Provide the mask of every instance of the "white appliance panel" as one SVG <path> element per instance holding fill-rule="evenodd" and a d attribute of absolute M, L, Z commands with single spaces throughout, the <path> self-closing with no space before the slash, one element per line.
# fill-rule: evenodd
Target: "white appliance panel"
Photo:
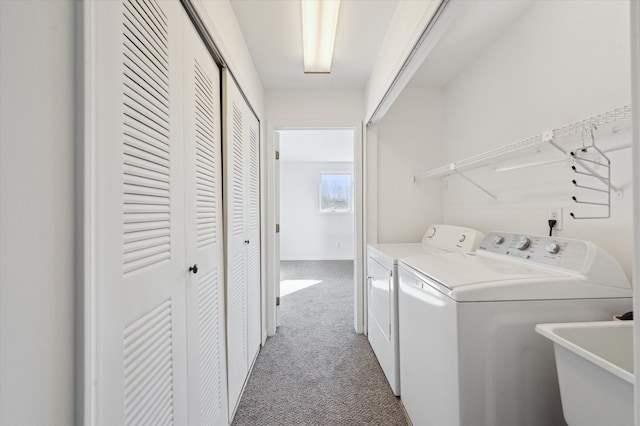
<path fill-rule="evenodd" d="M 458 352 L 457 327 L 457 317 L 455 307 L 452 303 L 447 303 L 448 298 L 430 286 L 415 274 L 399 266 L 399 320 L 400 324 L 399 333 L 400 378 L 402 385 L 402 402 L 414 425 L 459 425 L 459 401 L 457 397 L 459 390 L 459 382 L 456 356 L 449 356 Z M 437 359 L 439 364 L 430 368 L 421 368 L 433 359 Z M 425 326 L 436 325 L 427 332 Z"/>
<path fill-rule="evenodd" d="M 485 283 L 492 283 L 509 280 L 544 279 L 559 275 L 550 271 L 519 263 L 499 261 L 494 259 L 476 256 L 470 256 L 460 253 L 440 253 L 430 256 L 414 256 L 403 259 L 404 263 L 418 271 L 425 271 L 428 276 L 445 286 L 451 289 L 463 286 Z"/>
<path fill-rule="evenodd" d="M 551 343 L 534 332 L 537 323 L 606 320 L 617 314 L 631 309 L 632 301 L 628 282 L 617 273 L 619 266 L 609 255 L 591 243 L 566 241 L 563 256 L 568 261 L 545 257 L 549 247 L 547 237 L 531 236 L 537 240 L 537 250 L 530 257 L 512 256 L 507 251 L 465 256 L 428 255 L 419 261 L 415 258 L 399 262 L 400 375 L 403 388 L 402 399 L 412 422 L 417 425 L 460 426 L 564 425 Z M 610 270 L 613 281 L 603 282 L 598 279 Z M 496 234 L 488 234 L 479 247 L 487 247 L 487 239 L 495 240 Z M 436 261 L 444 258 L 452 261 L 446 264 Z M 438 276 L 443 282 L 437 282 L 430 276 Z M 573 253 L 568 253 L 574 245 L 579 248 Z M 457 287 L 451 283 L 466 282 Z"/>
<path fill-rule="evenodd" d="M 448 225 L 431 225 L 425 233 L 421 243 L 393 244 L 384 244 L 368 245 L 367 251 L 368 257 L 368 338 L 372 348 L 395 395 L 400 395 L 400 362 L 398 338 L 399 334 L 398 315 L 398 282 L 397 265 L 399 260 L 410 256 L 441 253 L 448 251 L 469 252 L 475 249 L 484 235 L 480 232 L 466 228 Z"/>
<path fill-rule="evenodd" d="M 369 270 L 370 274 L 369 285 L 369 305 L 374 321 L 373 326 L 377 327 L 387 341 L 391 341 L 391 311 L 395 310 L 393 306 L 392 279 L 392 270 L 385 268 L 373 258 L 369 258 Z"/>

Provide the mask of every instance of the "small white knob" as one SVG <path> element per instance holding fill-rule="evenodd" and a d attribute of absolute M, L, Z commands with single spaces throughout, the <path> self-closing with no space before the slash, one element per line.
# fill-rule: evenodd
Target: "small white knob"
<path fill-rule="evenodd" d="M 554 254 L 558 253 L 560 249 L 560 246 L 556 243 L 552 243 L 554 242 L 547 244 L 545 248 L 548 253 Z"/>
<path fill-rule="evenodd" d="M 460 242 L 464 242 L 466 238 L 466 235 L 462 235 L 458 241 Z"/>
<path fill-rule="evenodd" d="M 428 238 L 432 238 L 436 232 L 436 228 L 432 227 L 433 228 L 429 228 L 427 235 Z"/>
<path fill-rule="evenodd" d="M 500 236 L 497 236 L 494 240 L 494 244 L 500 245 L 501 244 L 504 242 L 504 237 Z"/>

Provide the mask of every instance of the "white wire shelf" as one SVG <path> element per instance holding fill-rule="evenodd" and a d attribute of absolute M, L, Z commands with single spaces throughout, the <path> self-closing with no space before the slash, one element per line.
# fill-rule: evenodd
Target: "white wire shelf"
<path fill-rule="evenodd" d="M 416 175 L 412 178 L 413 182 L 424 179 L 445 176 L 470 170 L 510 158 L 530 153 L 537 152 L 550 145 L 566 153 L 561 147 L 575 140 L 581 140 L 585 129 L 597 128 L 598 135 L 617 132 L 631 127 L 631 106 L 627 105 L 580 121 L 568 124 L 562 127 L 543 132 L 537 135 L 472 156 Z M 495 198 L 491 193 L 486 192 Z"/>

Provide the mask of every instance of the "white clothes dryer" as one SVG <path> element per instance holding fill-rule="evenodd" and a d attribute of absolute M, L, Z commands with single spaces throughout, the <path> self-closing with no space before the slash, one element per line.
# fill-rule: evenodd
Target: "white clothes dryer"
<path fill-rule="evenodd" d="M 488 233 L 474 255 L 445 253 L 408 257 L 399 263 L 399 285 L 400 361 L 403 405 L 415 426 L 545 426 L 564 425 L 552 343 L 533 331 L 537 323 L 608 320 L 615 314 L 632 310 L 632 293 L 628 279 L 616 260 L 596 245 L 585 241 L 506 233 Z"/>
<path fill-rule="evenodd" d="M 368 245 L 367 253 L 368 283 L 368 338 L 389 383 L 395 395 L 400 395 L 400 382 L 398 334 L 398 275 L 397 268 L 398 260 L 405 257 L 420 254 L 451 252 L 455 251 L 463 253 L 473 252 L 484 235 L 478 231 L 471 229 L 457 226 L 436 224 L 429 227 L 420 243 L 391 244 L 382 244 Z"/>

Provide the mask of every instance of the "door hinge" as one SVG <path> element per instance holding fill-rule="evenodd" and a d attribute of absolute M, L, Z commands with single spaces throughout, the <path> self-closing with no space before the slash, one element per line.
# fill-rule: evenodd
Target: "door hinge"
<path fill-rule="evenodd" d="M 275 159 L 278 160 L 279 160 L 280 156 L 280 155 L 279 151 L 275 151 Z"/>
<path fill-rule="evenodd" d="M 274 232 L 279 233 L 280 231 L 280 225 L 278 224 L 274 225 L 276 226 L 276 231 Z"/>
<path fill-rule="evenodd" d="M 276 306 L 280 306 L 280 297 L 276 297 Z"/>

